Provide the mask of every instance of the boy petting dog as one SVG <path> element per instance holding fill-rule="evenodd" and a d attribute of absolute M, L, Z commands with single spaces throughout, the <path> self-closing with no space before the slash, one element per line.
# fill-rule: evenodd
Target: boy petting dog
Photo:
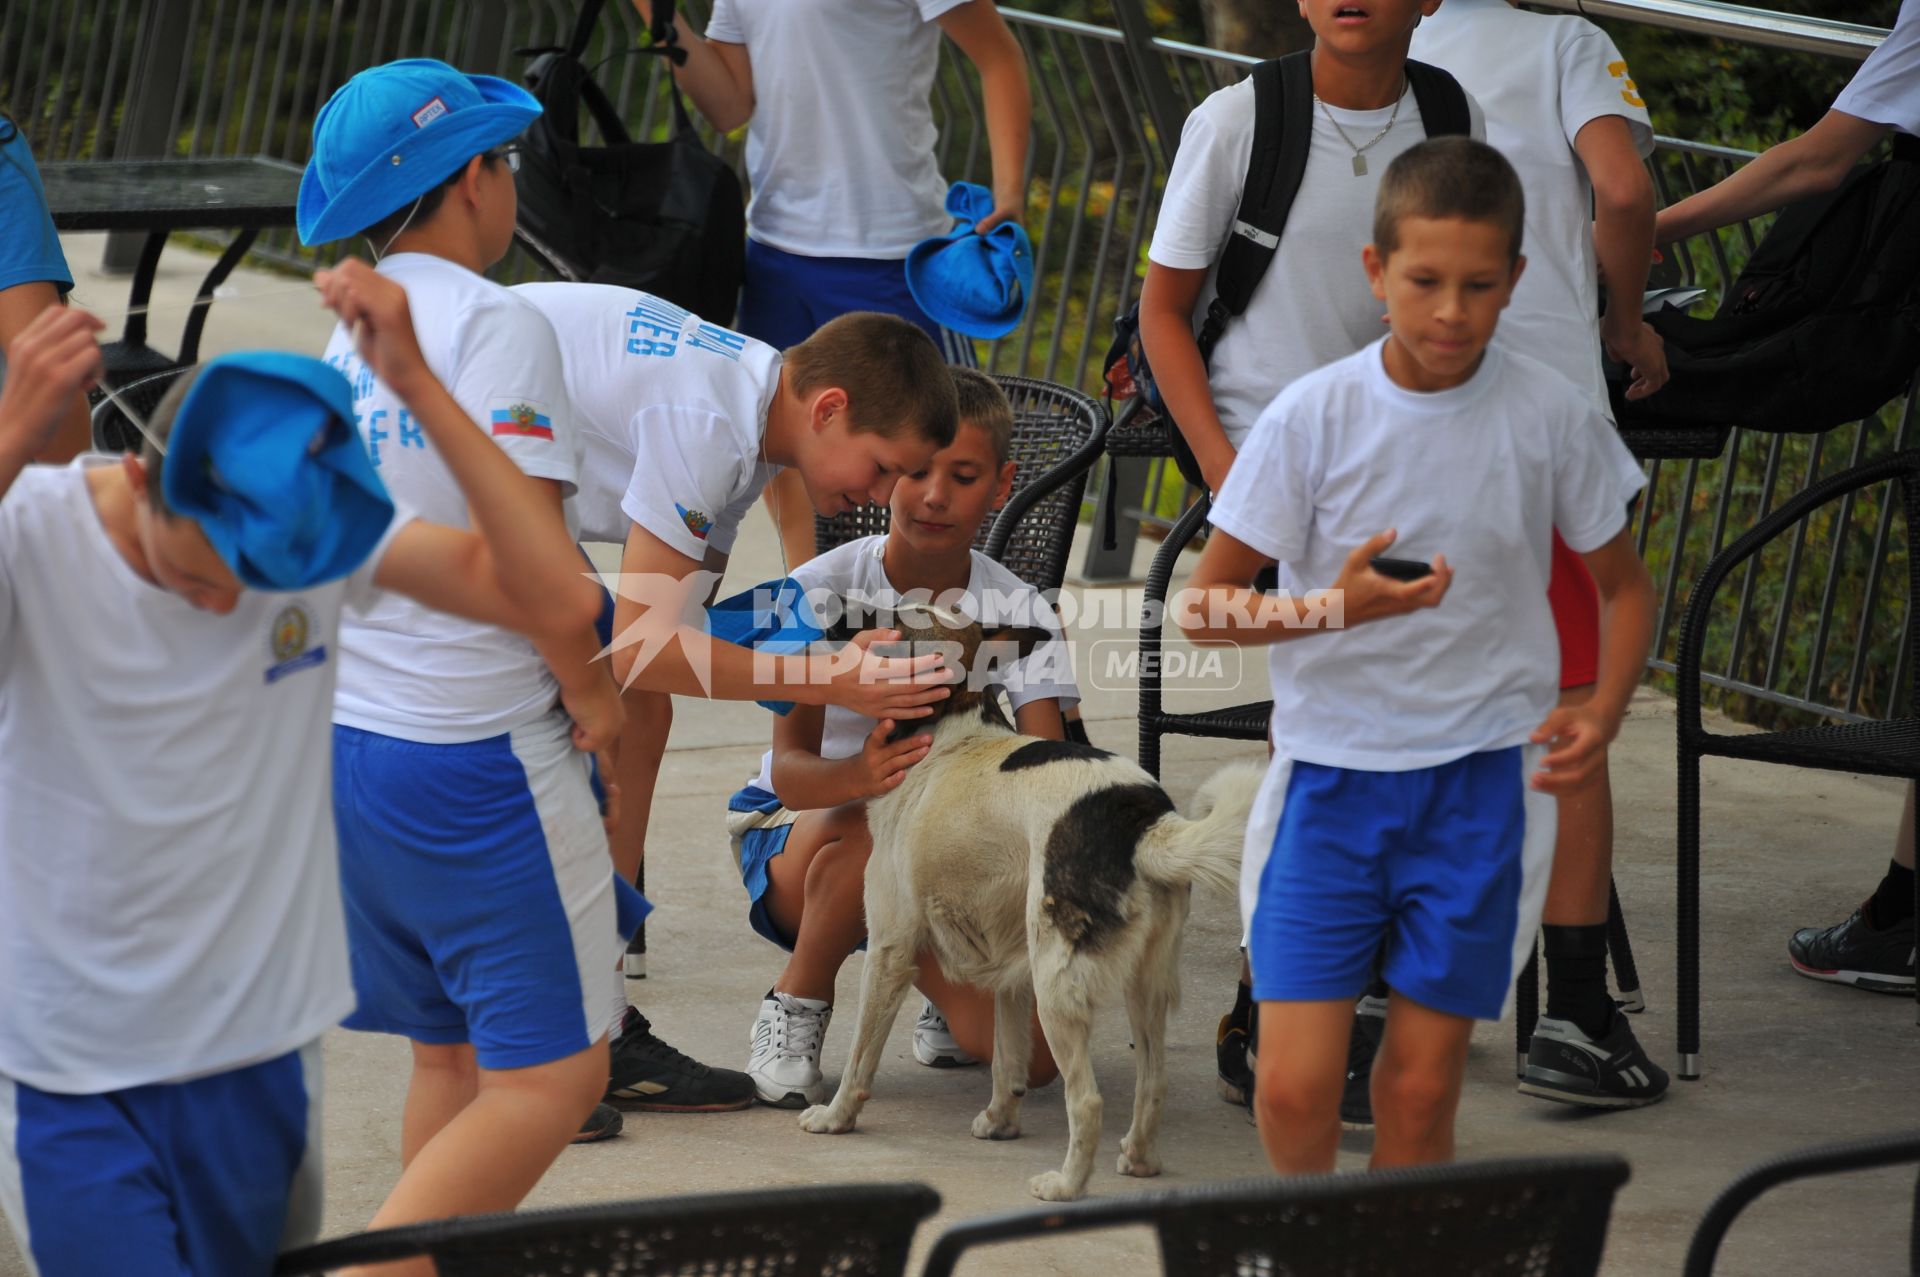
<path fill-rule="evenodd" d="M 1497 1019 L 1538 929 L 1555 835 L 1555 794 L 1579 785 L 1598 763 L 1638 683 L 1651 638 L 1652 586 L 1626 532 L 1627 508 L 1644 477 L 1590 398 L 1549 367 L 1489 343 L 1522 269 L 1523 194 L 1511 164 L 1484 143 L 1452 137 L 1421 143 L 1393 160 L 1382 182 L 1363 265 L 1390 323 L 1386 337 L 1295 382 L 1264 411 L 1218 497 L 1209 541 L 1177 619 L 1193 642 L 1271 646 L 1273 759 L 1249 824 L 1241 879 L 1259 1021 L 1256 1113 L 1269 1160 L 1283 1174 L 1333 1168 L 1352 1008 L 1379 956 L 1392 998 L 1372 1078 L 1376 1167 L 1449 1160 L 1469 1036 L 1475 1019 Z M 1555 527 L 1589 567 L 1603 597 L 1599 681 L 1586 703 L 1557 707 L 1558 647 L 1546 590 Z M 1248 588 L 1265 563 L 1277 560 L 1283 592 L 1266 596 Z"/>
<path fill-rule="evenodd" d="M 780 718 L 758 775 L 730 799 L 728 824 L 749 901 L 748 917 L 754 931 L 789 951 L 789 960 L 763 1000 L 751 1033 L 747 1071 L 762 1103 L 797 1108 L 826 1098 L 819 1058 L 840 967 L 867 938 L 861 893 L 872 842 L 866 820 L 866 801 L 895 787 L 928 752 L 929 735 L 900 736 L 894 719 L 874 720 L 851 709 L 802 705 Z M 890 615 L 903 595 L 937 598 L 961 592 L 987 609 L 982 621 L 1043 625 L 1054 631 L 1053 639 L 1021 664 L 1007 687 L 1016 725 L 1024 735 L 1062 739 L 1062 711 L 1079 701 L 1053 613 L 1036 591 L 1000 564 L 971 548 L 982 525 L 1009 497 L 1017 465 L 1009 459 L 1013 412 L 1003 392 L 985 373 L 955 368 L 960 425 L 952 444 L 894 485 L 890 533 L 851 541 L 794 569 L 793 578 L 810 599 L 830 594 Z M 928 997 L 913 1034 L 915 1059 L 929 1067 L 954 1067 L 992 1056 L 993 998 L 987 990 L 949 984 L 931 955 L 921 955 L 916 983 Z M 1043 1040 L 1035 1034 L 1032 1084 L 1050 1080 L 1054 1071 Z"/>

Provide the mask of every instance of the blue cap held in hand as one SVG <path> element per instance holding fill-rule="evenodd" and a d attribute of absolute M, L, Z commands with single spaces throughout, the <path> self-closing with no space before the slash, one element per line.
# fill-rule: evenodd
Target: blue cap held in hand
<path fill-rule="evenodd" d="M 810 644 L 824 637 L 825 631 L 816 624 L 799 581 L 789 577 L 759 585 L 707 607 L 708 631 L 714 638 L 742 647 L 782 655 L 804 652 Z M 757 703 L 783 716 L 793 708 L 794 702 L 762 700 Z"/>
<path fill-rule="evenodd" d="M 354 76 L 329 98 L 314 121 L 312 156 L 303 175 L 297 200 L 297 225 L 301 241 L 309 246 L 353 236 L 398 211 L 453 175 L 472 158 L 517 137 L 543 111 L 538 101 L 521 87 L 498 77 L 465 74 L 435 59 L 402 59 L 364 70 Z"/>
<path fill-rule="evenodd" d="M 910 251 L 904 266 L 910 292 L 926 314 L 944 327 L 971 337 L 990 339 L 1003 337 L 1021 323 L 1031 294 L 1034 270 L 1032 245 L 1026 229 L 1016 222 L 1003 222 L 981 235 L 973 227 L 994 211 L 992 193 L 978 183 L 958 182 L 949 189 L 946 207 L 960 221 L 948 234 L 921 241 Z"/>
<path fill-rule="evenodd" d="M 223 355 L 203 365 L 177 410 L 162 463 L 162 492 L 173 513 L 197 520 L 216 551 L 246 586 L 282 591 L 304 589 L 349 575 L 365 561 L 393 521 L 394 507 L 356 431 L 350 385 L 341 373 L 315 358 L 278 351 L 248 351 Z"/>

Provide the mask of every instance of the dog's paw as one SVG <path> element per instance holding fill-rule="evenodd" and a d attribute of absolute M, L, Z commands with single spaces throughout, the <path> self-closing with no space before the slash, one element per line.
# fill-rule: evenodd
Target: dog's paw
<path fill-rule="evenodd" d="M 1084 1194 L 1084 1185 L 1076 1185 L 1060 1171 L 1048 1171 L 1031 1178 L 1029 1186 L 1033 1196 L 1044 1201 L 1076 1201 Z"/>
<path fill-rule="evenodd" d="M 838 1113 L 832 1105 L 814 1105 L 801 1113 L 798 1119 L 800 1127 L 806 1132 L 818 1134 L 839 1134 L 852 1130 L 855 1124 L 853 1116 Z"/>
<path fill-rule="evenodd" d="M 971 1132 L 974 1138 L 990 1140 L 1011 1140 L 1019 1137 L 1021 1129 L 1017 1120 L 996 1118 L 990 1108 L 978 1114 L 972 1123 Z"/>
<path fill-rule="evenodd" d="M 1122 1175 L 1143 1178 L 1158 1176 L 1162 1169 L 1160 1161 L 1152 1156 L 1123 1143 L 1116 1164 L 1117 1171 Z"/>

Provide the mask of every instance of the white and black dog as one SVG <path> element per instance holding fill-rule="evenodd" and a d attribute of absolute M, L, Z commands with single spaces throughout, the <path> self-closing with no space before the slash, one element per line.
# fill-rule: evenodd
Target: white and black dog
<path fill-rule="evenodd" d="M 1196 797 L 1194 819 L 1182 818 L 1158 783 L 1135 763 L 1091 747 L 1017 735 L 974 664 L 1024 657 L 1052 635 L 1035 627 L 1002 628 L 986 636 L 967 617 L 940 607 L 907 604 L 896 612 L 893 625 L 918 652 L 942 644 L 970 674 L 932 718 L 902 723 L 901 735 L 931 731 L 932 747 L 897 788 L 867 803 L 873 850 L 864 881 L 868 944 L 852 1051 L 835 1098 L 800 1115 L 802 1129 L 819 1134 L 848 1132 L 869 1098 L 882 1047 L 912 980 L 918 951 L 932 951 L 949 978 L 993 990 L 996 1022 L 990 1103 L 971 1123 L 976 1139 L 1014 1139 L 1031 1056 L 1030 1023 L 1035 1006 L 1064 1082 L 1070 1139 L 1063 1167 L 1032 1177 L 1030 1191 L 1044 1200 L 1077 1200 L 1085 1190 L 1100 1137 L 1102 1104 L 1089 1056 L 1089 1035 L 1094 1007 L 1125 1000 L 1136 1050 L 1136 1089 L 1131 1125 L 1120 1145 L 1119 1173 L 1150 1177 L 1161 1170 L 1154 1149 L 1166 1091 L 1165 1024 L 1179 994 L 1178 955 L 1194 882 L 1234 894 L 1244 831 L 1263 768 L 1239 765 L 1212 778 Z"/>

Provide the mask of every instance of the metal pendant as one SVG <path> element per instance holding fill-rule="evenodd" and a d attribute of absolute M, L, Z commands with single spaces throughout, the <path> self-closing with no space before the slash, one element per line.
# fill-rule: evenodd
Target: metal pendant
<path fill-rule="evenodd" d="M 1360 153 L 1355 153 L 1352 158 L 1352 171 L 1355 176 L 1365 176 L 1368 170 L 1364 155 Z"/>

